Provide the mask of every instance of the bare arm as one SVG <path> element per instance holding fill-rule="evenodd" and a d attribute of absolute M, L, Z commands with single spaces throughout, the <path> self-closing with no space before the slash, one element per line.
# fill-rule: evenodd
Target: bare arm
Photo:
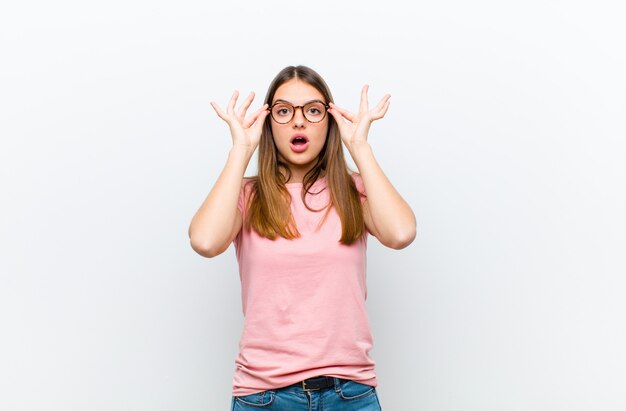
<path fill-rule="evenodd" d="M 413 212 L 410 207 L 393 186 L 385 175 L 375 159 L 369 143 L 357 146 L 352 146 L 350 153 L 360 172 L 368 199 L 363 203 L 365 221 L 366 225 L 371 233 L 385 246 L 396 249 L 402 249 L 411 244 L 416 235 L 416 220 Z"/>
<path fill-rule="evenodd" d="M 217 181 L 191 221 L 188 232 L 192 248 L 199 254 L 206 257 L 213 257 L 223 253 L 234 239 L 242 226 L 242 215 L 237 205 L 244 174 L 252 154 L 244 147 L 235 146 L 231 149 L 225 166 Z"/>
<path fill-rule="evenodd" d="M 228 123 L 233 140 L 233 146 L 229 153 L 225 167 L 208 195 L 192 219 L 188 230 L 191 246 L 198 254 L 207 257 L 213 257 L 223 253 L 234 239 L 242 226 L 242 215 L 237 206 L 240 191 L 242 187 L 243 177 L 248 164 L 259 142 L 263 123 L 268 113 L 267 104 L 263 106 L 253 114 L 246 118 L 245 114 L 254 98 L 254 93 L 251 93 L 236 113 L 234 108 L 238 94 L 235 90 L 225 113 L 213 101 L 211 104 L 220 118 Z"/>
<path fill-rule="evenodd" d="M 339 127 L 343 143 L 345 144 L 360 172 L 368 199 L 363 203 L 365 224 L 370 232 L 385 246 L 396 249 L 400 249 L 410 245 L 416 235 L 416 221 L 413 211 L 392 185 L 385 175 L 375 159 L 367 138 L 370 126 L 373 121 L 383 118 L 390 104 L 390 95 L 385 95 L 374 109 L 369 110 L 367 95 L 368 85 L 362 88 L 359 112 L 355 114 L 337 106 L 331 102 L 329 111 L 334 117 Z"/>

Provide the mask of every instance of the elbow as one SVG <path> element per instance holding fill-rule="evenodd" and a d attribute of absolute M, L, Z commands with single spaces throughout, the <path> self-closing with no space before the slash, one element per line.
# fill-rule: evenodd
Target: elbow
<path fill-rule="evenodd" d="M 204 257 L 208 258 L 212 258 L 217 256 L 223 253 L 227 247 L 226 248 L 222 247 L 218 247 L 214 245 L 203 243 L 198 242 L 193 240 L 195 239 L 190 239 L 190 244 L 193 250 L 198 254 Z"/>
<path fill-rule="evenodd" d="M 393 249 L 398 250 L 403 249 L 409 246 L 414 240 L 416 236 L 416 230 L 415 225 L 402 230 L 395 233 L 394 237 L 387 241 L 386 246 Z"/>

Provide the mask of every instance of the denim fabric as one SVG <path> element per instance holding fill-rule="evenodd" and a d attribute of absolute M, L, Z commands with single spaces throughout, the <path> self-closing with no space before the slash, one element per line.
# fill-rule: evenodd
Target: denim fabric
<path fill-rule="evenodd" d="M 245 396 L 232 396 L 231 411 L 260 411 L 264 410 L 273 411 L 382 411 L 377 394 L 376 388 L 353 381 L 334 378 L 334 386 L 314 391 L 304 391 L 301 386 L 292 386 L 265 391 Z"/>

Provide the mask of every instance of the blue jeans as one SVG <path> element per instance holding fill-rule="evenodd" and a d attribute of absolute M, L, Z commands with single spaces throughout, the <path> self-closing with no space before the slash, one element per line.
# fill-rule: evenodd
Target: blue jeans
<path fill-rule="evenodd" d="M 282 388 L 269 390 L 254 394 L 243 396 L 232 396 L 231 411 L 259 411 L 263 410 L 276 411 L 382 411 L 375 387 L 370 386 L 353 381 L 334 378 L 334 386 L 312 391 L 304 391 L 301 386 L 290 386 Z"/>

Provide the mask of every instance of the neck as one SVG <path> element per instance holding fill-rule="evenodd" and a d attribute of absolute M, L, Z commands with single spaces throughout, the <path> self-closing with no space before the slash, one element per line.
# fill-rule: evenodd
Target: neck
<path fill-rule="evenodd" d="M 304 177 L 312 168 L 305 169 L 290 168 L 291 176 L 287 183 L 302 183 L 304 179 Z M 325 177 L 325 173 L 323 171 L 318 178 L 322 178 Z"/>

